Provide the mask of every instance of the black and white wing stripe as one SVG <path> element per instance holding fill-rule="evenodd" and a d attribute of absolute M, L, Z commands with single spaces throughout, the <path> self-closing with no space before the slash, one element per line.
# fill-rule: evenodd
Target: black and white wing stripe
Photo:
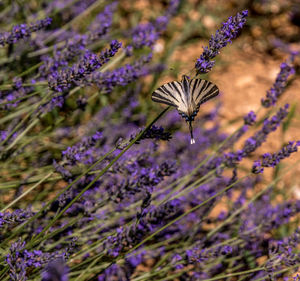
<path fill-rule="evenodd" d="M 183 75 L 181 82 L 175 81 L 165 84 L 157 89 L 152 94 L 152 99 L 153 101 L 165 104 L 176 107 L 180 114 L 189 124 L 189 128 L 191 136 L 191 144 L 195 143 L 193 132 L 192 123 L 199 110 L 201 104 L 218 95 L 219 91 L 216 85 L 208 81 L 200 79 L 194 79 L 190 80 L 187 76 Z"/>
<path fill-rule="evenodd" d="M 156 102 L 163 103 L 172 106 L 176 107 L 178 111 L 182 112 L 186 114 L 187 114 L 188 104 L 188 98 L 186 94 L 183 91 L 181 83 L 177 81 L 174 81 L 163 85 L 156 90 L 152 93 L 152 100 Z"/>
<path fill-rule="evenodd" d="M 191 96 L 197 107 L 198 109 L 201 104 L 218 95 L 219 94 L 219 90 L 216 85 L 208 81 L 200 79 L 193 79 L 191 80 L 190 81 L 190 92 Z"/>
<path fill-rule="evenodd" d="M 152 93 L 152 99 L 153 101 L 165 104 L 176 107 L 178 111 L 185 114 L 185 116 L 191 117 L 196 115 L 201 104 L 218 95 L 219 91 L 216 85 L 208 81 L 200 79 L 196 79 L 188 80 L 187 76 L 183 76 L 182 82 L 175 81 L 165 84 L 160 87 Z"/>

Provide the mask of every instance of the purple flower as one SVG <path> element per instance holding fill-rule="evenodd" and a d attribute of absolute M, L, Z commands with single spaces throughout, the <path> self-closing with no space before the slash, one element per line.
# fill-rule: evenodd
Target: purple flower
<path fill-rule="evenodd" d="M 240 236 L 243 237 L 243 232 L 248 233 L 246 232 L 252 231 L 252 236 L 259 236 L 263 233 L 276 229 L 282 225 L 287 224 L 291 218 L 300 212 L 300 201 L 296 200 L 295 202 L 287 201 L 283 203 L 273 206 L 270 199 L 271 197 L 270 193 L 264 195 L 261 199 L 249 205 L 247 210 L 241 214 L 240 218 L 242 223 L 240 230 Z M 258 226 L 263 231 L 259 231 L 257 228 Z M 244 238 L 248 241 L 247 237 Z"/>
<path fill-rule="evenodd" d="M 26 268 L 31 267 L 38 268 L 45 264 L 50 262 L 52 260 L 59 258 L 63 259 L 66 257 L 66 253 L 55 252 L 51 253 L 45 253 L 39 250 L 28 251 L 25 248 L 26 243 L 20 240 L 12 244 L 6 257 L 6 261 L 10 269 L 10 276 L 14 281 L 18 281 L 22 280 L 23 281 L 27 280 L 26 273 Z"/>
<path fill-rule="evenodd" d="M 197 74 L 201 74 L 209 72 L 216 62 L 211 60 L 216 57 L 219 53 L 221 48 L 225 47 L 229 43 L 231 43 L 231 40 L 237 37 L 240 31 L 246 22 L 246 17 L 248 16 L 248 12 L 249 11 L 245 10 L 233 17 L 229 17 L 229 19 L 224 23 L 222 25 L 221 29 L 217 30 L 215 36 L 212 35 L 209 41 L 209 46 L 204 48 L 204 50 L 200 57 L 197 61 L 195 65 L 196 71 L 197 69 Z"/>
<path fill-rule="evenodd" d="M 256 120 L 256 114 L 252 111 L 251 111 L 245 116 L 244 117 L 244 121 L 245 125 L 250 125 L 250 126 L 254 124 Z"/>
<path fill-rule="evenodd" d="M 280 161 L 284 159 L 289 157 L 292 153 L 297 152 L 297 147 L 300 146 L 300 141 L 295 142 L 290 142 L 279 151 L 279 152 L 271 154 L 272 153 L 267 153 L 263 154 L 262 158 L 264 159 L 260 160 L 256 160 L 253 165 L 252 169 L 253 173 L 262 173 L 264 169 L 260 167 L 274 167 L 278 165 Z"/>
<path fill-rule="evenodd" d="M 144 202 L 143 201 L 142 205 L 148 205 L 151 198 L 150 194 L 155 187 L 167 176 L 173 175 L 176 171 L 174 161 L 163 161 L 160 165 L 155 164 L 150 161 L 144 161 L 144 163 L 140 163 L 139 158 L 140 160 L 141 154 L 135 157 L 132 155 L 129 163 L 125 162 L 120 164 L 122 166 L 116 168 L 120 174 L 117 176 L 111 176 L 110 180 L 106 184 L 105 180 L 106 189 L 110 196 L 110 199 L 118 203 L 127 200 L 133 199 L 137 195 L 142 194 Z"/>
<path fill-rule="evenodd" d="M 180 0 L 170 0 L 169 3 L 168 7 L 165 13 L 165 16 L 169 18 L 170 17 L 174 16 L 177 12 L 180 4 Z"/>
<path fill-rule="evenodd" d="M 159 226 L 163 225 L 174 218 L 182 213 L 182 205 L 180 200 L 176 199 L 155 208 L 155 209 L 147 213 L 144 217 L 140 218 L 137 224 L 134 223 L 127 227 L 122 227 L 118 229 L 116 235 L 108 237 L 104 247 L 107 251 L 109 256 L 115 257 L 120 254 L 127 251 L 132 247 L 137 244 L 141 241 L 154 229 Z"/>
<path fill-rule="evenodd" d="M 63 165 L 61 165 L 54 160 L 53 161 L 53 166 L 56 172 L 58 172 L 63 178 L 63 179 L 67 180 L 71 178 L 72 178 L 72 173 L 63 167 Z"/>
<path fill-rule="evenodd" d="M 299 281 L 300 279 L 300 274 L 297 274 L 294 278 L 293 276 L 293 281 Z"/>
<path fill-rule="evenodd" d="M 11 32 L 8 32 L 0 33 L 0 46 L 2 45 L 3 46 L 7 44 L 13 44 L 24 38 L 26 38 L 30 36 L 32 32 L 35 32 L 46 27 L 51 24 L 52 20 L 51 18 L 47 18 L 45 19 L 36 21 L 36 22 L 28 24 L 23 24 L 17 25 L 12 28 Z"/>
<path fill-rule="evenodd" d="M 111 26 L 112 25 L 113 13 L 117 6 L 117 2 L 113 2 L 105 7 L 103 12 L 99 13 L 89 27 L 90 34 L 88 35 L 89 39 L 89 40 L 93 41 L 102 37 L 106 34 Z"/>
<path fill-rule="evenodd" d="M 27 220 L 32 217 L 35 213 L 30 210 L 31 209 L 26 210 L 18 209 L 11 212 L 9 212 L 7 211 L 3 213 L 0 212 L 0 229 L 6 226 L 11 225 L 15 225 L 19 223 L 21 223 Z"/>
<path fill-rule="evenodd" d="M 47 102 L 39 107 L 40 112 L 43 112 L 44 114 L 48 112 L 50 112 L 55 108 L 57 107 L 62 108 L 64 104 L 65 100 L 65 98 L 63 94 L 55 93 L 51 99 Z"/>
<path fill-rule="evenodd" d="M 253 111 L 244 116 L 244 124 L 216 153 L 212 153 L 227 138 L 217 117 L 219 105 L 208 114 L 203 113 L 195 130 L 198 146 L 188 147 L 186 131 L 180 130 L 181 122 L 177 113 L 173 110 L 144 132 L 139 145 L 134 145 L 123 155 L 122 150 L 147 122 L 149 116 L 139 102 L 141 93 L 151 91 L 159 72 L 164 66 L 152 56 L 151 49 L 183 1 L 169 0 L 169 7 L 158 18 L 133 30 L 135 37 L 125 39 L 132 44 L 125 48 L 128 57 L 121 56 L 110 64 L 104 65 L 122 47 L 118 41 L 113 41 L 107 50 L 101 49 L 104 43 L 112 41 L 109 36 L 115 4 L 106 6 L 97 1 L 54 0 L 53 4 L 44 3 L 44 14 L 55 14 L 55 31 L 47 41 L 48 31 L 38 36 L 46 40 L 38 45 L 37 40 L 29 47 L 35 51 L 27 50 L 28 44 L 7 47 L 8 55 L 3 61 L 3 90 L 0 99 L 8 109 L 13 109 L 11 114 L 2 113 L 0 139 L 10 142 L 15 138 L 11 133 L 25 116 L 25 124 L 15 133 L 27 133 L 5 156 L 3 182 L 0 187 L 8 191 L 3 203 L 12 202 L 25 191 L 31 191 L 24 200 L 15 202 L 16 208 L 31 202 L 39 212 L 34 220 L 30 220 L 35 213 L 24 209 L 14 209 L 0 213 L 1 245 L 4 256 L 1 267 L 3 278 L 15 280 L 38 279 L 45 281 L 63 281 L 79 277 L 98 280 L 166 279 L 178 274 L 178 279 L 196 281 L 217 277 L 234 269 L 244 271 L 257 268 L 262 270 L 248 273 L 246 278 L 253 280 L 267 276 L 300 262 L 297 250 L 298 234 L 287 239 L 277 238 L 291 230 L 289 223 L 294 222 L 300 211 L 300 200 L 287 199 L 279 204 L 274 202 L 272 188 L 263 189 L 264 194 L 255 192 L 260 176 L 241 179 L 239 171 L 244 172 L 240 162 L 266 141 L 270 133 L 278 128 L 287 114 L 287 105 L 265 120 L 239 150 L 233 150 L 237 142 L 257 120 Z M 226 22 L 213 38 L 206 50 L 211 56 L 203 57 L 201 67 L 206 66 L 208 72 L 214 64 L 213 57 L 236 36 L 245 23 L 246 11 Z M 261 173 L 265 167 L 273 167 L 298 149 L 300 142 L 290 142 L 277 153 L 265 153 L 253 166 L 253 173 Z M 33 131 L 28 127 L 42 112 L 50 111 L 55 107 L 62 107 L 60 122 L 48 122 L 48 117 Z M 44 81 L 49 81 L 54 91 L 37 112 L 34 107 L 52 91 L 43 88 Z M 93 103 L 89 98 L 97 96 L 91 85 L 96 85 L 103 95 Z M 86 168 L 105 155 L 105 159 L 86 174 Z M 125 15 L 133 9 L 124 3 L 120 8 L 121 15 Z M 263 270 L 260 262 L 260 257 L 268 257 L 269 262 Z M 88 86 L 77 93 L 69 91 L 76 86 Z M 153 81 L 138 78 L 155 73 Z M 175 130 L 174 137 L 166 145 L 157 139 L 168 140 Z M 70 272 L 66 260 L 73 252 Z M 19 16 L 19 11 L 8 11 L 3 14 Z M 88 11 L 91 18 L 87 23 L 83 18 Z M 75 19 L 76 24 L 58 28 Z M 63 176 L 58 176 L 50 174 L 53 169 Z M 11 1 L 10 9 L 14 10 L 16 1 Z M 20 70 L 22 79 L 16 77 L 16 70 Z M 233 191 L 223 189 L 234 184 Z M 76 104 L 80 110 L 70 112 Z M 88 266 L 92 271 L 82 275 Z M 81 197 L 70 203 L 83 190 Z M 44 65 L 36 69 L 41 59 Z M 48 231 L 37 237 L 49 225 Z M 23 239 L 16 242 L 16 234 Z M 147 46 L 144 51 L 135 48 Z M 107 166 L 106 173 L 99 172 Z M 60 160 L 55 161 L 60 152 Z M 220 206 L 224 211 L 218 212 Z M 42 185 L 37 187 L 41 179 Z"/>
<path fill-rule="evenodd" d="M 166 28 L 169 21 L 172 16 L 176 13 L 179 6 L 180 2 L 179 0 L 171 0 L 169 6 L 164 15 L 159 17 L 155 20 L 153 22 L 140 24 L 133 28 L 129 34 L 132 39 L 132 46 L 136 49 L 140 49 L 145 46 L 149 47 L 153 47 L 154 44 L 157 40 L 161 34 Z M 127 52 L 128 54 L 128 49 Z"/>
<path fill-rule="evenodd" d="M 86 51 L 86 52 L 80 60 L 80 61 L 71 67 L 66 68 L 62 70 L 52 72 L 48 78 L 48 82 L 50 89 L 58 92 L 62 92 L 66 91 L 74 85 L 79 84 L 83 78 L 90 74 L 107 62 L 108 62 L 111 57 L 113 57 L 121 46 L 121 43 L 116 40 L 113 40 L 110 45 L 110 48 L 104 51 L 98 56 L 90 51 Z"/>
<path fill-rule="evenodd" d="M 268 256 L 270 257 L 266 263 L 265 268 L 269 275 L 271 275 L 279 269 L 282 269 L 282 266 L 288 266 L 286 267 L 297 265 L 300 261 L 300 253 L 294 252 L 297 247 L 300 243 L 300 229 L 298 228 L 291 236 L 278 241 L 274 240 L 269 242 L 269 251 Z"/>
<path fill-rule="evenodd" d="M 84 138 L 82 141 L 71 147 L 69 147 L 64 151 L 62 152 L 63 158 L 63 160 L 71 165 L 75 165 L 75 163 L 80 162 L 86 162 L 84 161 L 92 162 L 91 155 L 91 151 L 90 149 L 94 147 L 98 141 L 98 140 L 102 138 L 102 133 L 100 132 L 96 132 L 93 136 Z"/>
<path fill-rule="evenodd" d="M 146 254 L 146 251 L 141 251 L 141 252 L 139 251 L 138 253 L 134 253 L 134 255 L 132 252 L 130 256 L 126 258 L 126 264 L 130 264 L 130 267 L 133 269 L 135 269 L 138 265 L 142 263 L 144 259 L 144 255 Z"/>
<path fill-rule="evenodd" d="M 288 112 L 287 110 L 289 106 L 287 103 L 284 107 L 285 108 L 280 108 L 278 112 L 275 115 L 268 119 L 265 119 L 263 124 L 263 128 L 256 133 L 255 135 L 247 139 L 242 150 L 243 150 L 243 157 L 245 157 L 257 149 L 262 143 L 266 141 L 267 136 L 273 131 L 275 131 L 285 117 L 287 116 Z"/>
<path fill-rule="evenodd" d="M 186 250 L 186 256 L 189 263 L 204 263 L 209 261 L 210 260 L 215 259 L 218 257 L 231 254 L 234 250 L 232 246 L 228 245 L 212 247 L 205 248 L 198 245 L 197 245 L 192 248 L 193 249 Z"/>
<path fill-rule="evenodd" d="M 271 88 L 271 89 L 267 91 L 267 93 L 266 98 L 261 99 L 261 104 L 265 107 L 267 108 L 271 106 L 275 105 L 278 99 L 282 94 L 286 86 L 287 82 L 289 76 L 294 74 L 295 73 L 295 69 L 287 62 L 282 63 L 280 67 L 280 71 L 277 76 L 275 82 Z"/>
<path fill-rule="evenodd" d="M 151 23 L 147 23 L 145 24 L 141 24 L 135 27 L 131 32 L 132 42 L 133 47 L 137 49 L 143 48 L 144 46 L 151 47 L 152 47 L 159 37 L 159 33 L 155 26 Z"/>
<path fill-rule="evenodd" d="M 252 168 L 252 173 L 257 174 L 263 173 L 264 169 L 261 164 L 261 161 L 257 160 L 255 161 L 254 162 Z"/>
<path fill-rule="evenodd" d="M 1 92 L 0 90 L 0 105 L 2 109 L 7 110 L 12 109 L 18 106 L 18 105 L 21 101 L 20 99 L 25 96 L 31 92 L 33 88 L 31 87 L 24 87 L 23 84 L 22 79 L 18 77 L 14 77 L 16 78 L 13 78 L 13 85 L 12 90 L 5 91 Z"/>
<path fill-rule="evenodd" d="M 112 40 L 110 44 L 110 48 L 105 50 L 106 51 L 101 52 L 100 56 L 101 64 L 104 64 L 109 61 L 110 58 L 114 56 L 121 47 L 122 45 L 122 43 L 117 41 L 118 40 Z"/>
<path fill-rule="evenodd" d="M 115 87 L 120 86 L 125 86 L 143 76 L 145 76 L 153 72 L 160 72 L 165 68 L 160 64 L 152 66 L 146 66 L 147 62 L 148 64 L 152 58 L 152 54 L 138 58 L 133 64 L 127 64 L 124 66 L 111 71 L 101 72 L 95 72 L 90 75 L 86 79 L 87 84 L 94 83 L 104 92 L 110 93 Z"/>
<path fill-rule="evenodd" d="M 228 167 L 236 167 L 237 164 L 242 160 L 243 156 L 243 152 L 244 151 L 240 150 L 236 152 L 232 152 L 226 153 L 224 155 L 224 164 Z"/>
<path fill-rule="evenodd" d="M 68 281 L 68 272 L 69 272 L 68 268 L 65 264 L 64 260 L 62 259 L 56 259 L 58 260 L 51 261 L 45 268 L 42 274 L 42 281 Z"/>
<path fill-rule="evenodd" d="M 25 246 L 25 242 L 18 241 L 20 242 L 13 243 L 10 248 L 10 252 L 6 257 L 6 261 L 10 269 L 9 275 L 12 281 L 27 281 L 26 272 L 27 265 L 23 257 L 22 251 L 23 251 Z"/>
<path fill-rule="evenodd" d="M 129 281 L 128 273 L 126 271 L 123 267 L 117 264 L 112 264 L 112 265 L 105 269 L 105 270 L 102 274 L 98 276 L 98 281 L 110 281 L 114 280 L 123 281 Z"/>
<path fill-rule="evenodd" d="M 268 119 L 264 120 L 263 128 L 259 131 L 253 136 L 247 139 L 244 145 L 242 150 L 235 152 L 224 153 L 222 157 L 214 157 L 204 165 L 201 169 L 203 174 L 205 174 L 205 171 L 209 171 L 213 169 L 217 169 L 222 163 L 229 167 L 235 167 L 242 159 L 246 157 L 251 153 L 255 151 L 262 143 L 266 141 L 268 134 L 276 130 L 282 121 L 288 114 L 287 109 L 289 107 L 287 103 L 284 108 L 280 108 L 278 112 L 275 115 Z M 248 128 L 248 125 L 244 125 L 237 133 L 232 140 L 230 140 L 228 144 L 223 147 L 223 150 L 229 147 L 229 145 L 234 143 Z M 254 173 L 260 173 L 264 170 L 259 166 L 259 163 L 255 162 L 252 171 Z M 252 123 L 255 118 L 255 116 L 251 111 L 245 119 L 245 122 Z"/>
<path fill-rule="evenodd" d="M 42 77 L 47 77 L 53 72 L 58 71 L 62 67 L 68 67 L 68 63 L 78 56 L 82 54 L 87 51 L 86 47 L 88 43 L 87 35 L 80 35 L 76 34 L 66 41 L 63 48 L 54 45 L 53 56 L 48 55 L 42 57 L 43 64 L 39 68 L 39 72 Z"/>
<path fill-rule="evenodd" d="M 172 257 L 171 264 L 174 264 L 175 269 L 180 269 L 184 268 L 184 265 L 179 262 L 183 260 L 184 259 L 180 256 L 182 255 L 176 254 Z"/>

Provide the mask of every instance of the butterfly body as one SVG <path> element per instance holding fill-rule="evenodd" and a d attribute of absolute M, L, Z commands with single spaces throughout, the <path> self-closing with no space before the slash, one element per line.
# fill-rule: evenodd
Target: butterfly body
<path fill-rule="evenodd" d="M 189 127 L 191 135 L 191 144 L 196 142 L 193 137 L 192 122 L 196 116 L 199 111 L 200 105 L 210 99 L 218 95 L 219 91 L 216 85 L 208 81 L 201 79 L 189 79 L 187 76 L 183 75 L 181 82 L 175 81 L 165 84 L 160 87 L 152 93 L 152 99 L 153 101 L 169 105 L 177 108 L 180 115 L 189 123 Z"/>

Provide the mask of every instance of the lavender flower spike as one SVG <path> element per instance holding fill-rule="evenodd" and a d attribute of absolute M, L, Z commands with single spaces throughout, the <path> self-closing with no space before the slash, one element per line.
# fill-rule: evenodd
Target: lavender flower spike
<path fill-rule="evenodd" d="M 294 60 L 292 55 L 291 58 L 286 62 L 282 63 L 280 67 L 280 71 L 277 76 L 275 82 L 271 88 L 271 89 L 267 91 L 267 94 L 265 99 L 264 97 L 261 101 L 262 106 L 266 107 L 267 108 L 275 104 L 276 102 L 283 92 L 286 86 L 288 77 L 293 74 L 295 73 L 295 69 L 287 62 Z"/>
<path fill-rule="evenodd" d="M 258 148 L 262 143 L 266 141 L 267 137 L 271 132 L 276 130 L 279 126 L 284 118 L 286 117 L 288 113 L 288 109 L 289 105 L 287 104 L 282 108 L 280 108 L 276 114 L 269 118 L 265 119 L 263 125 L 262 129 L 255 133 L 255 135 L 247 139 L 243 147 L 242 152 L 243 158 L 247 156 Z"/>
<path fill-rule="evenodd" d="M 89 37 L 90 40 L 95 40 L 102 37 L 107 34 L 112 24 L 113 18 L 113 13 L 115 9 L 117 6 L 117 2 L 113 2 L 105 7 L 103 12 L 99 13 L 89 27 L 90 32 Z"/>
<path fill-rule="evenodd" d="M 248 16 L 248 12 L 249 11 L 245 10 L 238 14 L 234 17 L 229 17 L 227 21 L 223 23 L 221 29 L 217 30 L 215 35 L 212 35 L 209 41 L 209 46 L 204 48 L 204 50 L 200 57 L 196 62 L 195 67 L 197 71 L 197 75 L 200 74 L 207 73 L 211 70 L 215 63 L 216 62 L 211 60 L 216 57 L 219 53 L 221 48 L 225 47 L 229 42 L 230 44 L 232 39 L 236 38 L 239 32 L 244 25 L 246 21 L 246 17 Z"/>
<path fill-rule="evenodd" d="M 256 114 L 252 111 L 251 111 L 245 116 L 244 117 L 244 121 L 245 125 L 249 125 L 250 126 L 254 124 L 256 120 Z"/>
<path fill-rule="evenodd" d="M 101 66 L 109 61 L 111 57 L 113 57 L 121 47 L 122 44 L 116 40 L 113 40 L 110 44 L 110 48 L 105 50 L 101 52 L 99 56 L 92 52 L 88 50 L 85 53 L 79 61 L 79 62 L 70 67 L 64 69 L 59 71 L 54 71 L 48 78 L 48 84 L 50 88 L 54 91 L 59 92 L 63 92 L 68 90 L 74 85 L 79 85 L 83 78 L 90 74 L 101 67 Z"/>
<path fill-rule="evenodd" d="M 17 224 L 25 221 L 34 215 L 34 211 L 33 213 L 30 209 L 25 210 L 21 209 L 17 209 L 12 212 L 7 212 L 9 211 L 3 212 L 5 213 L 0 212 L 0 229 L 5 227 L 5 226 Z"/>
<path fill-rule="evenodd" d="M 8 32 L 0 33 L 0 46 L 2 45 L 3 46 L 7 44 L 13 44 L 22 39 L 30 36 L 32 32 L 35 32 L 46 27 L 51 24 L 52 20 L 51 18 L 47 18 L 45 19 L 36 21 L 35 23 L 17 25 L 12 28 L 11 32 Z"/>
<path fill-rule="evenodd" d="M 165 140 L 170 140 L 172 138 L 170 133 L 169 132 L 165 132 L 163 127 L 158 127 L 154 125 L 146 131 L 142 136 L 141 139 L 153 139 L 160 140 L 158 139 Z"/>
<path fill-rule="evenodd" d="M 286 158 L 287 158 L 293 153 L 298 151 L 298 146 L 300 146 L 300 141 L 295 142 L 290 142 L 279 151 L 279 152 L 271 154 L 272 153 L 267 153 L 263 154 L 263 158 L 262 161 L 258 160 L 255 161 L 253 165 L 252 172 L 258 174 L 256 173 L 260 173 L 264 172 L 262 167 L 274 167 L 278 165 L 280 161 Z"/>

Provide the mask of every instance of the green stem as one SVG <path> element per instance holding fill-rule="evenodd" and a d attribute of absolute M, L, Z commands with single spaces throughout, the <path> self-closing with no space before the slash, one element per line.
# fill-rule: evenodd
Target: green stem
<path fill-rule="evenodd" d="M 84 176 L 105 159 L 110 155 L 117 149 L 113 148 L 87 169 L 80 175 L 74 180 L 65 188 L 55 196 L 52 200 L 45 204 L 45 206 L 32 217 L 27 221 L 21 225 L 5 240 L 0 244 L 0 249 L 1 247 L 1 246 L 6 244 L 9 241 L 18 235 L 25 226 L 31 223 L 36 219 L 56 200 L 76 183 Z M 27 245 L 30 246 L 30 244 Z"/>
<path fill-rule="evenodd" d="M 48 93 L 40 102 L 34 105 L 32 111 L 29 113 L 27 115 L 10 133 L 6 138 L 6 139 L 2 141 L 0 145 L 3 145 L 27 120 L 28 119 L 30 118 L 31 114 L 33 114 L 36 108 L 37 108 L 49 97 L 51 93 Z M 21 134 L 16 137 L 16 139 L 4 150 L 6 151 L 10 150 L 22 137 L 26 135 L 27 132 L 39 122 L 39 119 L 35 119 Z"/>
<path fill-rule="evenodd" d="M 300 263 L 299 263 L 295 265 L 281 270 L 274 272 L 273 275 L 275 276 L 280 274 L 291 270 L 295 268 L 299 268 L 300 267 Z M 267 279 L 265 278 L 269 276 L 265 276 L 260 278 L 255 280 L 256 281 L 262 281 Z"/>
<path fill-rule="evenodd" d="M 221 148 L 233 137 L 242 126 L 239 128 L 229 136 L 222 142 L 219 145 L 213 152 L 213 153 L 208 156 L 201 161 L 190 173 L 176 180 L 167 187 L 171 188 L 179 184 L 180 183 L 182 184 L 175 189 L 178 190 L 184 187 L 184 186 L 197 171 L 204 165 L 209 161 L 215 157 Z"/>
<path fill-rule="evenodd" d="M 214 195 L 189 210 L 176 218 L 159 229 L 132 248 L 125 254 L 127 254 L 132 252 L 139 247 L 145 243 L 164 230 L 184 217 L 195 211 L 201 207 L 205 205 L 217 197 L 221 195 L 230 189 L 236 184 L 241 181 L 245 178 L 249 176 L 251 174 L 249 174 L 236 181 L 230 185 L 226 187 Z"/>
<path fill-rule="evenodd" d="M 31 113 L 28 113 L 17 126 L 14 127 L 14 128 L 8 135 L 0 144 L 0 146 L 3 146 L 11 137 L 17 130 L 21 128 L 26 121 L 30 118 Z"/>
<path fill-rule="evenodd" d="M 9 267 L 4 267 L 0 273 L 0 280 L 5 280 L 3 279 L 6 275 L 6 278 L 8 276 L 7 272 L 9 271 Z"/>
<path fill-rule="evenodd" d="M 173 280 L 177 280 L 176 277 L 178 277 L 182 275 L 184 273 L 190 271 L 189 267 L 188 269 L 185 269 L 177 273 L 170 275 L 168 273 L 167 277 L 165 277 L 161 279 L 157 279 L 156 281 L 162 281 Z"/>
<path fill-rule="evenodd" d="M 67 208 L 68 209 L 81 197 L 83 193 L 84 193 L 104 174 L 109 170 L 109 168 L 113 166 L 115 162 L 117 162 L 121 156 L 127 152 L 142 136 L 163 114 L 170 108 L 168 107 L 162 111 L 154 120 L 147 125 L 145 129 L 141 132 L 129 143 L 127 147 L 120 152 L 107 166 L 103 169 L 101 171 L 95 178 L 92 182 L 91 182 L 68 204 L 40 233 L 31 240 L 30 244 L 35 244 L 38 239 L 66 212 Z"/>
<path fill-rule="evenodd" d="M 240 208 L 233 213 L 223 222 L 212 230 L 207 234 L 207 238 L 209 238 L 219 231 L 222 227 L 229 223 L 238 215 L 244 210 L 252 203 L 255 201 L 262 195 L 267 191 L 284 176 L 283 173 L 282 175 L 273 180 L 269 185 L 264 188 L 259 192 L 250 200 L 246 203 Z M 289 165 L 286 169 L 290 168 L 290 170 L 289 171 L 296 168 L 300 162 L 300 161 L 298 161 L 292 165 Z"/>
<path fill-rule="evenodd" d="M 43 60 L 42 62 L 36 64 L 27 69 L 18 75 L 16 76 L 18 77 L 22 77 L 28 74 L 38 68 L 42 65 L 44 64 Z M 42 85 L 46 85 L 46 81 L 45 83 Z M 35 84 L 32 86 L 36 85 L 38 84 Z"/>
<path fill-rule="evenodd" d="M 34 104 L 32 105 L 25 105 L 17 111 L 7 115 L 0 119 L 0 124 L 2 124 L 21 115 L 28 112 L 34 107 L 37 105 Z"/>
<path fill-rule="evenodd" d="M 14 145 L 15 147 L 15 144 L 21 140 L 21 138 L 27 134 L 39 121 L 39 119 L 35 119 L 23 132 L 19 135 L 17 137 L 5 150 L 6 151 L 10 150 Z"/>
<path fill-rule="evenodd" d="M 1 103 L 1 106 L 8 104 L 9 104 L 19 101 L 23 100 L 36 95 L 40 93 L 37 91 L 36 92 L 32 92 L 32 93 L 16 99 L 9 101 Z"/>
<path fill-rule="evenodd" d="M 216 169 L 213 169 L 204 176 L 195 181 L 187 187 L 179 192 L 178 194 L 177 191 L 184 187 L 184 184 L 179 185 L 179 186 L 174 189 L 162 200 L 157 204 L 160 205 L 177 198 L 181 196 L 192 188 L 200 184 L 204 184 L 205 183 L 204 181 L 206 180 L 215 173 Z M 177 193 L 175 196 L 171 197 L 173 193 Z M 190 180 L 190 179 L 191 178 L 187 179 Z"/>
<path fill-rule="evenodd" d="M 27 190 L 14 200 L 3 208 L 0 212 L 3 212 L 12 206 L 28 194 L 43 182 L 51 176 L 54 172 L 50 172 L 37 183 Z"/>
<path fill-rule="evenodd" d="M 94 267 L 99 260 L 101 260 L 102 256 L 100 256 L 98 257 L 91 262 L 88 267 L 86 267 L 82 272 L 81 270 L 81 274 L 73 281 L 79 281 L 84 280 L 85 277 L 84 276 L 85 273 L 90 271 L 91 268 Z"/>
<path fill-rule="evenodd" d="M 106 71 L 110 69 L 115 65 L 121 61 L 125 56 L 125 51 L 123 51 L 118 55 L 116 56 L 111 60 L 107 63 L 100 69 L 102 73 L 103 72 Z"/>
<path fill-rule="evenodd" d="M 210 281 L 219 280 L 225 278 L 237 276 L 251 273 L 261 271 L 265 269 L 263 268 L 258 268 L 254 269 L 238 272 L 227 274 L 221 275 L 211 278 L 203 280 L 204 281 Z"/>
<path fill-rule="evenodd" d="M 30 83 L 25 83 L 21 85 L 24 87 L 39 86 L 44 86 L 49 84 L 45 81 L 46 82 L 38 82 L 34 84 Z M 13 88 L 14 85 L 12 84 L 4 84 L 6 85 L 1 85 L 0 88 L 0 90 L 11 90 L 9 89 Z"/>
<path fill-rule="evenodd" d="M 21 180 L 22 181 L 12 181 L 5 183 L 0 184 L 0 190 L 3 189 L 8 189 L 18 187 L 20 184 L 25 185 L 35 183 L 40 181 L 45 175 L 40 175 L 40 174 L 30 178 L 25 182 Z M 64 178 L 60 175 L 52 177 L 46 179 L 45 182 L 51 182 L 63 179 Z M 93 170 L 95 171 L 91 171 L 87 174 L 91 175 L 99 173 L 102 170 Z M 8 177 L 16 176 L 20 175 L 19 173 L 17 174 L 11 174 L 5 175 Z M 41 173 L 43 172 L 39 170 L 45 170 L 43 168 L 37 169 L 33 169 L 38 172 Z M 72 175 L 77 176 L 81 174 L 77 172 Z M 50 168 L 49 170 L 46 172 L 49 172 Z M 28 171 L 28 172 L 29 173 L 31 170 Z"/>

